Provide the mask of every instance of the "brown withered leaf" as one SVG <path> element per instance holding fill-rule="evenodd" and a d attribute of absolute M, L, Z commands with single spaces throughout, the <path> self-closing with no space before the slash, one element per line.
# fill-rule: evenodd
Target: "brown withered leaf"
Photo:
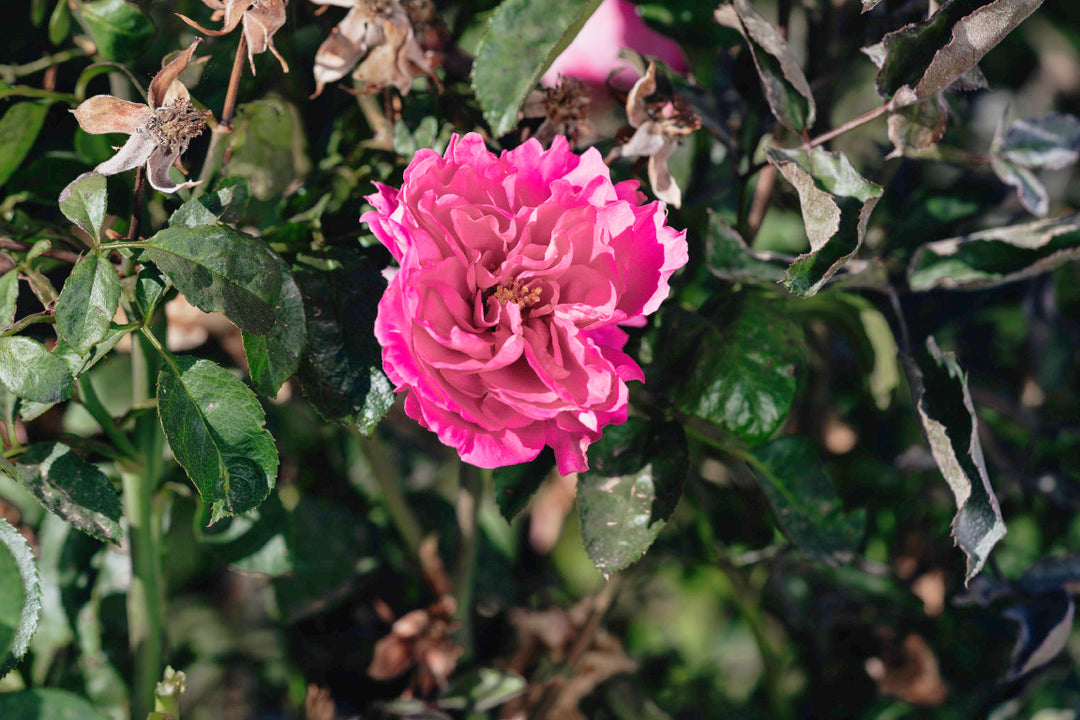
<path fill-rule="evenodd" d="M 425 75 L 439 86 L 430 58 L 418 41 L 409 14 L 398 0 L 310 0 L 318 5 L 336 5 L 350 8 L 348 13 L 319 48 L 315 56 L 314 75 L 317 87 L 313 97 L 321 93 L 326 84 L 341 79 L 353 69 L 352 78 L 365 84 L 365 89 L 370 92 L 386 86 L 395 86 L 402 95 L 409 93 L 414 76 Z"/>
<path fill-rule="evenodd" d="M 279 61 L 284 72 L 290 71 L 288 65 L 273 44 L 273 35 L 285 25 L 287 0 L 201 0 L 214 11 L 211 20 L 225 22 L 220 30 L 210 30 L 181 14 L 177 14 L 183 21 L 208 36 L 219 37 L 230 33 L 242 22 L 247 48 L 247 52 L 252 74 L 256 74 L 253 56 L 269 50 Z"/>
<path fill-rule="evenodd" d="M 177 79 L 191 62 L 196 48 L 201 40 L 197 38 L 190 46 L 162 68 L 151 81 L 146 105 L 106 95 L 93 96 L 82 103 L 72 112 L 82 129 L 90 134 L 124 133 L 130 137 L 114 156 L 98 165 L 94 171 L 106 175 L 113 175 L 145 165 L 149 182 L 157 190 L 169 193 L 198 184 L 192 180 L 175 185 L 169 176 L 169 168 L 178 163 L 191 140 L 205 129 L 205 114 L 192 105 L 188 89 Z"/>

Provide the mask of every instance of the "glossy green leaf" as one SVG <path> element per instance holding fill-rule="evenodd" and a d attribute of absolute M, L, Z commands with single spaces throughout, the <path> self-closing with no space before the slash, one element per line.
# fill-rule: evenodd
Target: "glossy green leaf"
<path fill-rule="evenodd" d="M 13 268 L 0 275 L 0 328 L 5 328 L 13 324 L 17 308 L 17 303 L 19 291 L 19 281 L 18 272 Z"/>
<path fill-rule="evenodd" d="M 20 481 L 46 508 L 76 528 L 97 539 L 118 544 L 123 534 L 119 522 L 123 511 L 117 492 L 105 474 L 61 443 L 36 443 L 19 457 L 17 467 Z"/>
<path fill-rule="evenodd" d="M 220 221 L 228 221 L 237 217 L 242 213 L 248 199 L 246 186 L 242 184 L 233 184 L 220 187 L 216 190 L 191 199 L 183 203 L 169 218 L 169 226 L 180 225 L 191 228 L 216 224 Z"/>
<path fill-rule="evenodd" d="M 307 342 L 307 324 L 304 305 L 299 287 L 285 263 L 280 262 L 281 287 L 276 306 L 276 320 L 270 331 L 263 335 L 243 334 L 243 341 L 252 383 L 257 392 L 267 396 L 275 396 L 282 384 L 297 372 L 302 354 Z"/>
<path fill-rule="evenodd" d="M 1030 213 L 1042 217 L 1046 216 L 1049 211 L 1049 199 L 1045 186 L 1033 171 L 1026 167 L 1017 164 L 998 156 L 990 156 L 991 168 L 1000 180 L 1015 189 L 1020 202 Z"/>
<path fill-rule="evenodd" d="M 1080 157 L 1080 119 L 1071 114 L 1055 114 L 1037 118 L 1016 121 L 991 151 L 1013 163 L 1027 168 L 1040 167 L 1051 169 L 1060 169 L 1077 162 Z"/>
<path fill-rule="evenodd" d="M 487 32 L 478 47 L 472 73 L 472 84 L 487 121 L 496 137 L 510 132 L 518 123 L 520 108 L 525 98 L 554 59 L 571 42 L 585 22 L 600 4 L 600 0 L 551 0 L 541 3 L 524 0 L 504 0 L 491 18 Z"/>
<path fill-rule="evenodd" d="M 804 224 L 812 248 L 809 252 L 798 257 L 789 268 L 783 284 L 794 293 L 807 297 L 813 296 L 835 272 L 860 249 L 870 215 L 883 192 L 881 187 L 862 178 L 843 154 L 826 152 L 816 148 L 810 151 L 768 148 L 766 152 L 769 160 L 798 191 Z"/>
<path fill-rule="evenodd" d="M 783 280 L 786 268 L 790 265 L 791 258 L 777 253 L 755 251 L 750 248 L 735 229 L 717 214 L 713 213 L 709 218 L 707 241 L 707 253 L 708 267 L 713 274 L 722 279 L 732 281 L 754 281 L 775 283 Z"/>
<path fill-rule="evenodd" d="M 0 382 L 17 397 L 37 402 L 49 403 L 62 401 L 70 397 L 73 391 L 74 378 L 64 360 L 47 350 L 41 343 L 23 336 L 0 337 Z"/>
<path fill-rule="evenodd" d="M 781 33 L 755 10 L 749 0 L 734 0 L 731 5 L 724 4 L 717 9 L 715 15 L 717 21 L 738 30 L 747 41 L 769 106 L 778 121 L 799 135 L 811 128 L 815 121 L 816 110 L 811 88 L 795 56 Z"/>
<path fill-rule="evenodd" d="M 269 99 L 244 104 L 239 107 L 234 131 L 230 135 L 229 151 L 231 155 L 223 171 L 230 178 L 245 178 L 252 197 L 261 200 L 276 199 L 284 195 L 287 189 L 310 172 L 312 167 L 306 146 L 306 134 L 300 114 L 296 106 L 279 99 Z"/>
<path fill-rule="evenodd" d="M 1048 271 L 1070 261 L 1080 259 L 1080 213 L 1068 216 L 987 230 L 965 236 L 932 242 L 921 246 L 912 257 L 908 271 L 908 281 L 912 290 L 923 291 L 940 288 L 959 289 L 981 289 L 1019 280 Z"/>
<path fill-rule="evenodd" d="M 150 318 L 164 297 L 166 292 L 170 286 L 168 281 L 158 268 L 152 265 L 144 265 L 133 279 L 135 305 L 142 318 Z"/>
<path fill-rule="evenodd" d="M 19 102 L 9 107 L 0 120 L 0 187 L 7 183 L 29 153 L 43 126 L 49 107 L 49 103 L 39 102 Z"/>
<path fill-rule="evenodd" d="M 88 234 L 96 242 L 101 240 L 101 234 L 106 213 L 107 191 L 105 176 L 95 172 L 89 172 L 81 175 L 66 186 L 59 196 L 59 208 L 68 219 Z"/>
<path fill-rule="evenodd" d="M 891 99 L 895 107 L 909 105 L 931 98 L 946 89 L 967 72 L 990 50 L 1042 4 L 1042 0 L 950 0 L 926 21 L 909 25 L 886 35 L 883 41 L 885 58 L 875 80 L 878 91 L 884 98 Z"/>
<path fill-rule="evenodd" d="M 954 496 L 958 510 L 952 524 L 952 536 L 967 558 L 966 583 L 980 571 L 994 545 L 1005 535 L 1006 529 L 997 500 L 987 474 L 978 433 L 978 422 L 968 388 L 966 376 L 952 354 L 941 352 L 931 336 L 927 341 L 925 351 L 921 351 L 916 358 L 905 358 L 905 365 L 917 415 L 935 461 Z"/>
<path fill-rule="evenodd" d="M 843 506 L 821 464 L 817 449 L 809 439 L 796 436 L 784 436 L 754 449 L 750 465 L 775 514 L 778 524 L 788 538 L 805 552 L 825 562 L 834 564 L 848 561 L 855 553 L 865 531 L 866 511 L 861 508 L 849 513 L 843 510 Z"/>
<path fill-rule="evenodd" d="M 33 552 L 21 534 L 4 519 L 0 517 L 0 677 L 4 676 L 24 655 L 38 623 L 41 609 L 41 591 L 38 571 Z M 3 701 L 6 696 L 0 693 L 0 717 L 23 717 L 4 713 Z"/>
<path fill-rule="evenodd" d="M 78 5 L 81 20 L 94 40 L 101 55 L 108 60 L 124 62 L 137 58 L 155 34 L 155 26 L 137 5 L 123 0 L 94 0 Z"/>
<path fill-rule="evenodd" d="M 258 506 L 267 496 L 275 481 L 278 461 L 274 440 L 264 426 L 264 413 L 255 395 L 228 371 L 212 362 L 185 356 L 169 356 L 161 366 L 157 391 L 158 411 L 164 431 L 175 458 L 185 470 L 205 501 L 214 504 L 214 518 L 242 513 Z"/>
<path fill-rule="evenodd" d="M 673 424 L 657 427 L 642 418 L 632 418 L 624 424 L 605 428 L 602 438 L 588 449 L 590 470 L 579 475 L 578 486 L 579 524 L 586 551 L 598 570 L 606 576 L 623 569 L 640 559 L 651 545 L 676 508 L 686 481 L 688 462 L 686 441 L 681 426 Z"/>
<path fill-rule="evenodd" d="M 121 291 L 120 280 L 116 269 L 104 253 L 92 252 L 75 265 L 62 290 L 56 306 L 56 325 L 58 333 L 67 341 L 76 353 L 84 356 L 90 348 L 105 338 L 118 308 Z"/>
<path fill-rule="evenodd" d="M 16 720 L 110 720 L 107 716 L 98 711 L 94 706 L 79 696 L 64 690 L 41 688 L 36 688 L 8 693 L 0 694 L 0 717 Z"/>
<path fill-rule="evenodd" d="M 66 39 L 70 31 L 72 18 L 71 11 L 66 0 L 56 0 L 53 11 L 50 15 L 48 26 L 48 37 L 51 44 L 55 46 L 61 45 Z"/>
<path fill-rule="evenodd" d="M 223 225 L 203 225 L 192 228 L 177 225 L 158 232 L 146 241 L 146 253 L 189 301 L 206 312 L 221 312 L 244 331 L 257 334 L 268 332 L 274 325 L 279 291 L 281 286 L 280 260 L 264 241 L 250 236 Z"/>
<path fill-rule="evenodd" d="M 805 351 L 801 328 L 778 307 L 750 298 L 739 307 L 724 326 L 709 325 L 695 342 L 696 349 L 683 380 L 675 391 L 676 405 L 682 411 L 722 426 L 751 443 L 763 442 L 776 431 L 787 416 L 794 398 L 797 381 L 796 372 Z"/>
<path fill-rule="evenodd" d="M 497 468 L 492 471 L 492 478 L 496 501 L 503 517 L 510 523 L 527 505 L 532 497 L 555 467 L 554 453 L 549 447 L 545 447 L 538 456 L 529 462 Z"/>
<path fill-rule="evenodd" d="M 374 265 L 360 258 L 342 258 L 342 266 L 326 271 L 304 268 L 293 272 L 301 290 L 307 319 L 308 343 L 300 365 L 299 377 L 305 395 L 320 414 L 328 420 L 356 427 L 367 435 L 393 404 L 393 388 L 381 369 L 381 349 L 374 337 L 374 323 L 378 302 L 387 283 Z"/>

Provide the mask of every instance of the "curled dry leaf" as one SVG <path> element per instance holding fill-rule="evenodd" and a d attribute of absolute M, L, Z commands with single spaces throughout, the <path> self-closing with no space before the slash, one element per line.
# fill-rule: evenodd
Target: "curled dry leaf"
<path fill-rule="evenodd" d="M 540 88 L 534 91 L 527 97 L 522 109 L 524 118 L 545 118 L 533 136 L 547 148 L 556 135 L 566 136 L 574 147 L 580 140 L 591 135 L 593 131 L 588 118 L 590 99 L 588 89 L 583 81 L 575 77 L 559 76 L 557 85 L 552 88 Z"/>
<path fill-rule="evenodd" d="M 878 684 L 879 691 L 884 695 L 892 695 L 912 704 L 931 706 L 940 705 L 948 696 L 948 688 L 941 675 L 937 659 L 932 649 L 922 637 L 916 634 L 908 634 L 897 648 L 894 642 L 889 642 L 883 658 L 869 658 L 866 664 L 866 671 Z"/>
<path fill-rule="evenodd" d="M 403 95 L 408 93 L 414 77 L 423 74 L 439 84 L 432 68 L 432 61 L 418 40 L 409 13 L 399 0 L 311 0 L 318 5 L 336 5 L 350 8 L 348 13 L 319 48 L 315 58 L 314 75 L 317 86 L 314 96 L 319 95 L 327 83 L 341 79 L 355 67 L 351 77 L 365 84 L 368 92 L 390 85 L 396 87 Z M 426 16 L 422 13 L 417 13 L 418 20 Z"/>
<path fill-rule="evenodd" d="M 253 74 L 255 74 L 254 55 L 262 53 L 269 49 L 280 63 L 284 72 L 288 72 L 288 65 L 273 44 L 273 35 L 284 26 L 286 19 L 285 7 L 287 0 L 201 0 L 204 4 L 214 10 L 211 20 L 225 22 L 220 30 L 209 30 L 182 14 L 177 14 L 186 23 L 209 36 L 218 37 L 231 33 L 242 21 L 249 62 Z"/>
<path fill-rule="evenodd" d="M 630 125 L 635 129 L 633 136 L 624 144 L 613 149 L 606 159 L 609 162 L 618 157 L 636 158 L 648 157 L 648 175 L 651 187 L 657 198 L 676 208 L 681 207 L 681 192 L 671 175 L 667 162 L 684 137 L 701 127 L 700 119 L 683 99 L 672 94 L 658 94 L 655 64 L 650 62 L 646 74 L 635 83 L 627 97 L 626 110 Z"/>
<path fill-rule="evenodd" d="M 201 39 L 197 39 L 155 75 L 150 84 L 146 104 L 132 102 L 109 95 L 99 95 L 86 99 L 72 112 L 82 129 L 90 134 L 123 133 L 131 136 L 112 158 L 98 165 L 94 171 L 104 175 L 113 175 L 145 165 L 149 182 L 157 190 L 170 193 L 199 184 L 193 181 L 174 184 L 169 175 L 169 168 L 175 164 L 179 167 L 179 161 L 192 139 L 204 131 L 206 114 L 193 106 L 187 89 L 177 78 L 188 66 Z"/>

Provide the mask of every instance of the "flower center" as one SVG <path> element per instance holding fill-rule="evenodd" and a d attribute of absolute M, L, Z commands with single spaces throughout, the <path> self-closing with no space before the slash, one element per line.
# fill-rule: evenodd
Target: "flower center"
<path fill-rule="evenodd" d="M 529 288 L 521 283 L 504 281 L 495 287 L 493 296 L 496 300 L 504 305 L 509 302 L 515 303 L 524 309 L 532 306 L 540 302 L 541 289 L 537 287 Z"/>
<path fill-rule="evenodd" d="M 185 147 L 190 140 L 202 133 L 206 126 L 204 113 L 197 110 L 188 99 L 179 99 L 170 104 L 157 109 L 150 117 L 146 127 L 159 145 L 170 148 L 181 146 Z"/>

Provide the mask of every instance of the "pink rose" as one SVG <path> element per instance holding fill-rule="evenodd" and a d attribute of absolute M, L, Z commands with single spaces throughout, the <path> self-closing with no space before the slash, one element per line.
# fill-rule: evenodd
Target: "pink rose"
<path fill-rule="evenodd" d="M 546 444 L 553 447 L 562 474 L 587 470 L 586 450 L 606 425 L 626 421 L 629 380 L 644 380 L 640 367 L 622 349 L 628 337 L 619 325 L 640 326 L 668 295 L 670 275 L 688 261 L 685 233 L 666 226 L 664 206 L 657 201 L 646 205 L 634 181 L 613 184 L 599 153 L 590 147 L 581 157 L 570 151 L 566 138 L 558 136 L 547 151 L 534 139 L 497 157 L 487 149 L 479 134 L 452 138 L 444 157 L 431 150 L 418 151 L 406 169 L 401 190 L 377 184 L 378 193 L 367 197 L 375 209 L 361 216 L 400 264 L 380 302 L 374 331 L 383 348 L 383 367 L 398 391 L 407 390 L 405 411 L 470 463 L 487 468 L 532 460 Z"/>

